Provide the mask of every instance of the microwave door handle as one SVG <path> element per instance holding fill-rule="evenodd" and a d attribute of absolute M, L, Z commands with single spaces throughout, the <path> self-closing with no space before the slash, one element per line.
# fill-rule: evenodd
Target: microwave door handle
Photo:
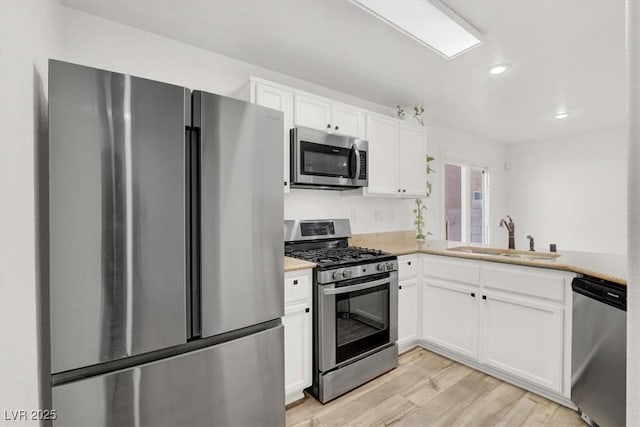
<path fill-rule="evenodd" d="M 326 288 L 322 291 L 324 295 L 333 295 L 342 294 L 350 292 L 372 288 L 380 285 L 387 284 L 391 283 L 391 278 L 386 278 L 369 282 L 353 285 L 336 288 Z"/>
<path fill-rule="evenodd" d="M 352 149 L 352 154 L 351 158 L 354 163 L 356 164 L 355 171 L 351 178 L 355 180 L 359 178 L 360 174 L 360 170 L 361 166 L 360 161 L 360 153 L 356 145 L 357 144 L 353 144 Z"/>

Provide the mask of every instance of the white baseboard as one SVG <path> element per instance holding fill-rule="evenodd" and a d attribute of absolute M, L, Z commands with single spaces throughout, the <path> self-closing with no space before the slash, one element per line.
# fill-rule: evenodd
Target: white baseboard
<path fill-rule="evenodd" d="M 417 346 L 419 346 L 419 342 L 417 338 L 412 338 L 410 339 L 401 340 L 397 342 L 399 355 L 400 354 L 401 354 L 408 351 Z"/>
<path fill-rule="evenodd" d="M 305 396 L 303 390 L 298 390 L 285 394 L 285 405 L 289 405 L 297 402 L 305 398 Z"/>

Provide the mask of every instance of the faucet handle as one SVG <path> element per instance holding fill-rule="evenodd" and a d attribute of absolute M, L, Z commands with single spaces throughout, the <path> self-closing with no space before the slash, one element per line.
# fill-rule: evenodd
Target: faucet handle
<path fill-rule="evenodd" d="M 530 235 L 527 235 L 526 238 L 529 239 L 529 250 L 531 251 L 535 251 L 534 246 L 534 237 Z"/>

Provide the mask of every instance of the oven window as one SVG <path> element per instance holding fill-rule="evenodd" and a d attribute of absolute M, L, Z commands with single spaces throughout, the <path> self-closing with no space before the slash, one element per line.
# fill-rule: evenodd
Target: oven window
<path fill-rule="evenodd" d="M 339 363 L 375 348 L 389 343 L 389 285 L 385 284 L 373 288 L 336 295 L 336 362 Z"/>
<path fill-rule="evenodd" d="M 301 141 L 301 153 L 302 173 L 308 175 L 340 177 L 350 177 L 350 162 L 351 150 L 339 147 L 332 146 Z"/>

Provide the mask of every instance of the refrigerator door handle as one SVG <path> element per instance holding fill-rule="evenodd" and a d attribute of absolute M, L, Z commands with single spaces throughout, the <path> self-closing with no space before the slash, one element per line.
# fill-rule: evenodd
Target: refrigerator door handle
<path fill-rule="evenodd" d="M 201 242 L 200 237 L 201 226 L 200 213 L 201 199 L 200 176 L 201 167 L 200 152 L 200 127 L 190 127 L 187 148 L 190 174 L 188 194 L 189 194 L 188 207 L 189 226 L 187 232 L 190 244 L 189 289 L 189 308 L 187 313 L 189 329 L 188 340 L 200 338 L 202 328 L 201 321 L 202 317 L 201 296 L 201 271 L 200 246 Z"/>

